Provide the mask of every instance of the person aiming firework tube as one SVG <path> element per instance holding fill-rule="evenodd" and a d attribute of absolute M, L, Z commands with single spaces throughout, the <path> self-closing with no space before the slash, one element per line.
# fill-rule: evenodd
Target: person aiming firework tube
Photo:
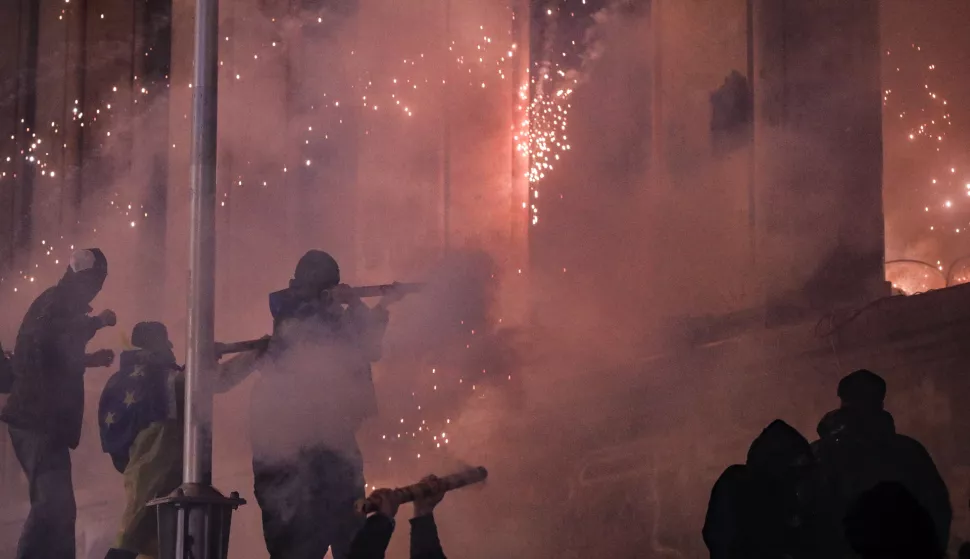
<path fill-rule="evenodd" d="M 354 513 L 354 503 L 364 496 L 363 461 L 356 439 L 357 430 L 364 420 L 376 414 L 376 396 L 371 375 L 371 364 L 381 359 L 383 337 L 389 320 L 388 306 L 419 287 L 402 284 L 354 288 L 341 283 L 338 263 L 325 251 L 311 250 L 300 259 L 288 288 L 269 295 L 269 305 L 273 320 L 273 332 L 258 384 L 253 390 L 250 426 L 253 452 L 254 493 L 262 513 L 264 539 L 271 558 L 324 557 L 330 549 L 334 559 L 347 559 L 352 538 L 364 521 Z M 379 304 L 369 308 L 360 298 L 383 295 Z"/>

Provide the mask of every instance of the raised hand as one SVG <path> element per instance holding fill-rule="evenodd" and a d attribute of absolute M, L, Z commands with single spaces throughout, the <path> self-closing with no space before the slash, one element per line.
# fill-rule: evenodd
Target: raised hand
<path fill-rule="evenodd" d="M 440 486 L 439 479 L 434 475 L 429 475 L 420 481 L 432 487 L 432 492 L 426 496 L 422 498 L 414 500 L 414 517 L 426 516 L 432 514 L 434 509 L 443 499 L 445 492 Z"/>
<path fill-rule="evenodd" d="M 370 500 L 376 501 L 378 513 L 392 519 L 395 517 L 399 507 L 399 504 L 395 498 L 392 491 L 388 489 L 377 489 L 371 495 Z"/>
<path fill-rule="evenodd" d="M 344 284 L 340 284 L 329 290 L 331 299 L 334 303 L 342 305 L 355 306 L 362 304 L 361 300 L 354 292 L 351 286 Z"/>
<path fill-rule="evenodd" d="M 114 311 L 107 309 L 100 313 L 97 317 L 100 320 L 103 327 L 114 327 L 117 323 L 117 317 Z"/>
<path fill-rule="evenodd" d="M 90 354 L 86 355 L 86 367 L 109 367 L 113 364 L 115 357 L 114 351 L 109 349 L 102 349 Z"/>

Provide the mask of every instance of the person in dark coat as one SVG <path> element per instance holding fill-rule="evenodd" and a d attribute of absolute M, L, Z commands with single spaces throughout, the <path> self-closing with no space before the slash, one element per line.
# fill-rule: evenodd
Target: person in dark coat
<path fill-rule="evenodd" d="M 353 541 L 348 559 L 384 559 L 386 551 L 396 525 L 395 518 L 398 506 L 390 494 L 390 490 L 383 489 L 374 491 L 372 498 L 379 498 L 379 510 L 368 517 L 364 525 Z M 444 498 L 444 492 L 432 494 L 425 498 L 414 501 L 414 515 L 410 521 L 411 527 L 410 559 L 446 559 L 439 538 L 433 512 L 438 503 Z M 433 485 L 438 480 L 434 475 L 425 477 L 422 481 Z"/>
<path fill-rule="evenodd" d="M 99 329 L 116 324 L 115 314 L 108 309 L 97 316 L 90 316 L 90 304 L 101 290 L 107 275 L 107 261 L 100 249 L 76 250 L 65 274 L 57 284 L 43 292 L 30 306 L 18 332 L 13 359 L 14 379 L 10 395 L 0 417 L 7 424 L 15 453 L 28 480 L 31 506 L 18 546 L 17 559 L 74 559 L 76 507 L 73 492 L 70 451 L 79 446 L 84 406 L 84 375 L 86 368 L 111 366 L 115 354 L 107 349 L 87 355 L 86 346 Z"/>
<path fill-rule="evenodd" d="M 812 445 L 819 467 L 823 514 L 819 539 L 827 557 L 840 557 L 849 555 L 852 549 L 844 534 L 844 521 L 851 506 L 865 493 L 883 482 L 895 482 L 904 487 L 928 513 L 933 522 L 939 548 L 945 550 L 948 546 L 952 511 L 948 490 L 931 457 L 924 447 L 914 439 L 897 433 L 892 415 L 883 409 L 887 383 L 880 377 L 868 370 L 859 370 L 841 380 L 838 391 L 842 407 L 825 415 L 818 425 L 819 440 Z"/>
<path fill-rule="evenodd" d="M 106 559 L 134 559 L 138 556 L 158 557 L 156 508 L 144 506 L 152 499 L 170 494 L 182 484 L 185 382 L 184 368 L 178 365 L 165 326 L 158 322 L 140 322 L 132 330 L 131 343 L 136 349 L 121 352 L 119 369 L 107 382 L 101 396 L 98 413 L 102 450 L 110 456 L 117 471 L 123 474 L 126 497 L 126 505 L 116 543 L 106 554 Z M 214 390 L 218 393 L 227 391 L 243 379 L 250 365 L 260 355 L 258 350 L 239 355 L 218 365 Z M 218 354 L 220 344 L 215 345 Z"/>
<path fill-rule="evenodd" d="M 130 341 L 135 349 L 121 352 L 119 369 L 107 382 L 101 396 L 98 415 L 102 448 L 111 458 L 116 470 L 124 475 L 126 504 L 118 537 L 105 559 L 135 559 L 139 553 L 152 557 L 158 557 L 156 509 L 144 506 L 152 498 L 169 494 L 182 483 L 182 467 L 184 375 L 176 361 L 165 325 L 155 322 L 141 322 L 134 327 Z"/>
<path fill-rule="evenodd" d="M 940 548 L 933 520 L 930 515 L 901 483 L 883 482 L 862 494 L 849 508 L 844 523 L 846 538 L 854 552 L 863 559 L 941 559 L 946 553 Z"/>
<path fill-rule="evenodd" d="M 354 513 L 353 504 L 364 495 L 363 462 L 355 434 L 364 420 L 376 413 L 376 397 L 371 376 L 371 364 L 381 358 L 381 344 L 388 319 L 387 300 L 370 309 L 341 282 L 338 264 L 330 255 L 321 251 L 310 251 L 300 259 L 289 288 L 271 295 L 270 304 L 274 320 L 273 334 L 258 384 L 253 389 L 251 421 L 255 497 L 261 509 L 264 537 L 271 559 L 320 559 L 330 549 L 335 559 L 346 559 L 353 537 L 364 521 Z"/>
<path fill-rule="evenodd" d="M 711 559 L 799 559 L 814 556 L 814 549 L 809 484 L 812 465 L 811 449 L 807 440 L 796 430 L 781 420 L 775 420 L 755 439 L 749 448 L 746 464 L 729 466 L 714 485 L 703 529 L 703 538 L 709 550 Z"/>

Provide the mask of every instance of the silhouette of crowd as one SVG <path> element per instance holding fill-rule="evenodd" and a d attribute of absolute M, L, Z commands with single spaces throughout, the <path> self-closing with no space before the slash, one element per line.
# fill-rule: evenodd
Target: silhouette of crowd
<path fill-rule="evenodd" d="M 364 496 L 363 458 L 355 438 L 360 424 L 377 411 L 370 365 L 381 359 L 381 342 L 388 323 L 388 306 L 403 295 L 388 292 L 373 308 L 363 303 L 352 287 L 340 283 L 339 265 L 328 253 L 311 250 L 300 259 L 288 288 L 269 295 L 274 333 L 233 359 L 215 363 L 215 392 L 226 392 L 259 367 L 262 374 L 252 393 L 251 425 L 267 427 L 252 430 L 254 493 L 261 511 L 266 548 L 273 559 L 322 557 L 329 551 L 337 559 L 382 559 L 394 529 L 398 503 L 391 492 L 380 490 L 371 495 L 377 510 L 366 519 L 356 513 L 354 503 Z M 927 450 L 917 441 L 897 432 L 892 414 L 885 410 L 886 381 L 866 369 L 843 377 L 838 386 L 839 407 L 821 417 L 813 444 L 783 420 L 772 421 L 750 445 L 745 463 L 728 467 L 713 486 L 702 536 L 712 559 L 941 559 L 947 552 L 952 514 L 948 490 Z M 108 273 L 106 256 L 97 248 L 75 251 L 62 279 L 35 299 L 22 321 L 12 357 L 0 349 L 0 393 L 10 393 L 0 417 L 8 429 L 14 451 L 28 481 L 31 508 L 18 544 L 17 559 L 74 559 L 76 514 L 70 453 L 80 442 L 84 409 L 84 374 L 88 368 L 113 366 L 115 353 L 107 348 L 88 354 L 86 346 L 99 330 L 117 325 L 117 315 L 108 309 L 93 317 L 90 305 L 101 290 Z M 160 554 L 155 510 L 145 505 L 150 498 L 176 490 L 182 480 L 185 378 L 164 324 L 147 321 L 134 326 L 130 349 L 121 354 L 119 369 L 106 384 L 98 408 L 101 445 L 124 480 L 126 503 L 118 538 L 105 559 L 129 559 Z M 443 489 L 418 497 L 411 522 L 411 558 L 444 559 L 432 511 L 444 495 Z M 970 559 L 970 547 L 962 547 L 959 556 Z M 217 357 L 230 352 L 217 343 Z"/>
<path fill-rule="evenodd" d="M 884 409 L 886 382 L 877 374 L 861 369 L 843 378 L 837 387 L 841 405 L 823 417 L 817 427 L 818 440 L 810 444 L 806 438 L 784 421 L 774 420 L 751 444 L 745 464 L 728 466 L 713 487 L 702 535 L 713 559 L 824 558 L 860 557 L 864 559 L 938 559 L 946 555 L 952 514 L 948 490 L 928 452 L 918 441 L 896 432 L 893 416 Z"/>

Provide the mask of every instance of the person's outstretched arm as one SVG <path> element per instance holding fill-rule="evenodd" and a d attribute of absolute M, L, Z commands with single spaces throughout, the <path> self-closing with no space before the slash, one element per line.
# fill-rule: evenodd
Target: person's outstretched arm
<path fill-rule="evenodd" d="M 435 507 L 443 498 L 445 492 L 434 492 L 428 497 L 414 501 L 414 516 L 411 520 L 411 532 L 410 555 L 411 559 L 446 559 L 441 546 L 433 513 Z M 434 475 L 425 478 L 421 481 L 434 485 L 438 480 Z"/>
<path fill-rule="evenodd" d="M 411 559 L 447 559 L 441 546 L 433 513 L 430 513 L 422 516 L 417 516 L 411 519 L 411 534 L 410 555 Z"/>
<path fill-rule="evenodd" d="M 234 388 L 250 376 L 261 365 L 261 361 L 268 348 L 270 336 L 264 336 L 265 345 L 257 349 L 240 353 L 226 360 L 216 363 L 216 378 L 214 392 L 220 395 Z"/>
<path fill-rule="evenodd" d="M 384 559 L 386 551 L 395 527 L 394 517 L 397 511 L 398 507 L 394 499 L 390 497 L 390 490 L 383 489 L 375 491 L 371 498 L 380 496 L 379 512 L 368 517 L 363 527 L 358 533 L 351 544 L 348 559 Z"/>

